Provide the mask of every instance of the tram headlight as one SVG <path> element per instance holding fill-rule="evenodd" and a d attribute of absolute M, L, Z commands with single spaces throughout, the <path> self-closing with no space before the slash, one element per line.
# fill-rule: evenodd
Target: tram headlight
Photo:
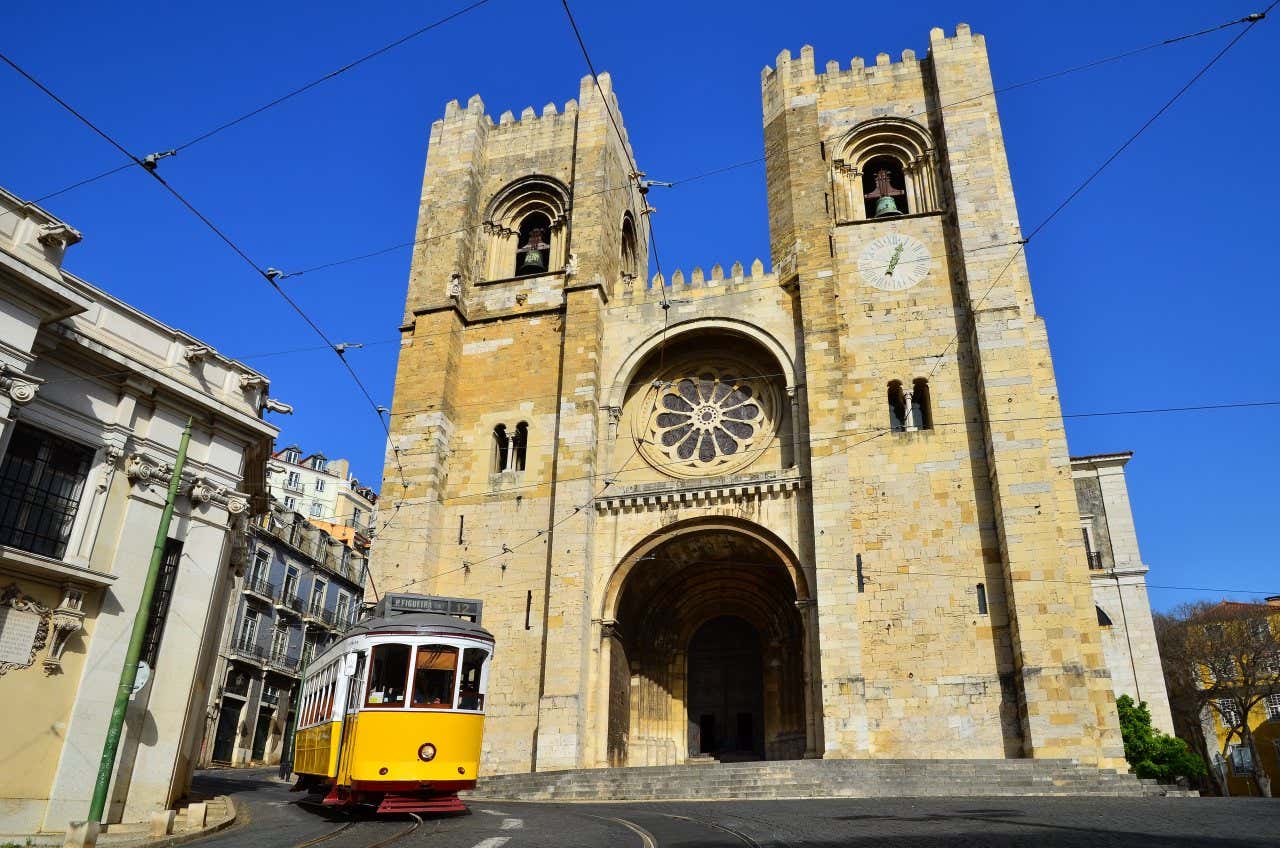
<path fill-rule="evenodd" d="M 418 756 L 422 761 L 427 762 L 431 761 L 436 755 L 437 751 L 435 745 L 429 742 L 421 745 L 418 750 Z"/>

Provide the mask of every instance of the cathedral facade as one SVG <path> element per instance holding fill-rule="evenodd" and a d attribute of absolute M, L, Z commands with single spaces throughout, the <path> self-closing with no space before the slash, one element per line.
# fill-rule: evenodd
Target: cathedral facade
<path fill-rule="evenodd" d="M 484 768 L 488 773 L 688 762 L 699 758 L 904 757 L 1066 757 L 1122 769 L 1122 750 L 1045 326 L 1034 306 L 984 43 L 963 24 L 952 35 L 933 29 L 927 55 L 815 69 L 812 48 L 781 55 L 761 76 L 772 269 L 758 261 L 650 276 L 645 216 L 650 214 L 609 77 L 583 79 L 578 100 L 491 119 L 478 95 L 433 123 L 403 325 L 379 536 L 371 563 L 377 588 L 481 599 L 498 647 L 488 691 Z"/>

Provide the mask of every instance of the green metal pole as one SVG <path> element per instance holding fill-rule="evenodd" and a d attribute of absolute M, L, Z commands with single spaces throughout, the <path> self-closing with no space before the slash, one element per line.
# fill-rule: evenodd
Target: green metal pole
<path fill-rule="evenodd" d="M 284 748 L 278 774 L 282 778 L 287 778 L 292 773 L 295 753 L 295 736 L 300 709 L 300 704 L 302 696 L 302 684 L 305 680 L 308 663 L 307 646 L 307 626 L 304 622 L 302 629 L 300 676 L 296 697 L 292 695 L 289 707 L 292 712 L 292 716 L 288 717 L 286 734 L 284 738 Z"/>
<path fill-rule="evenodd" d="M 103 750 L 88 817 L 88 822 L 101 822 L 105 807 L 128 705 L 131 697 L 155 588 L 158 578 L 190 439 L 192 422 L 189 417 L 181 437 L 173 472 L 157 532 L 148 571 L 135 617 Z"/>

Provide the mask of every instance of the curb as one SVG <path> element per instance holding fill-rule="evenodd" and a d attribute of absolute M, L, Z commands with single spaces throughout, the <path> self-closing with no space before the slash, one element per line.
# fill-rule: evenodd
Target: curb
<path fill-rule="evenodd" d="M 134 841 L 117 843 L 122 848 L 167 848 L 192 842 L 222 831 L 233 825 L 238 821 L 240 811 L 232 798 L 224 795 L 214 797 L 225 801 L 229 814 L 226 818 L 215 824 L 196 831 L 185 832 L 171 835 L 153 840 Z M 112 842 L 104 842 L 104 848 L 112 848 Z"/>

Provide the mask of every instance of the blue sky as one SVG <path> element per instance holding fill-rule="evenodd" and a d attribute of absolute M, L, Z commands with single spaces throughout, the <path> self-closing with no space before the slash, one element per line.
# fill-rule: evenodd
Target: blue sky
<path fill-rule="evenodd" d="M 1262 23 L 1028 247 L 1036 305 L 1047 321 L 1066 413 L 1278 399 L 1274 317 L 1280 313 L 1273 208 L 1280 186 L 1272 161 L 1280 119 L 1273 99 L 1280 14 Z M 491 114 L 575 98 L 585 65 L 555 0 L 492 2 L 163 163 L 163 174 L 263 264 L 293 271 L 412 240 L 429 126 L 449 99 L 481 93 Z M 640 164 L 653 178 L 673 180 L 762 155 L 758 72 L 782 50 L 814 44 L 818 63 L 927 48 L 929 28 L 966 21 L 986 36 L 997 86 L 1009 85 L 1258 11 L 1259 2 L 797 4 L 652 2 L 626 5 L 578 1 L 574 9 L 598 69 L 611 71 Z M 78 3 L 53 15 L 37 4 L 9 5 L 0 34 L 1 48 L 138 154 L 170 148 L 467 3 L 229 3 L 167 6 Z M 142 173 L 128 170 L 44 204 L 86 235 L 69 254 L 68 269 L 270 375 L 274 395 L 297 406 L 281 438 L 349 458 L 365 481 L 381 476 L 383 431 L 355 387 L 307 328 L 243 263 Z M 1280 591 L 1270 534 L 1276 511 L 1278 409 L 1069 419 L 1072 454 L 1135 450 L 1128 480 L 1152 585 Z M 1235 33 L 1232 29 L 1002 95 L 999 101 L 1024 231 L 1028 231 Z M 409 252 L 404 249 L 284 283 L 333 339 L 367 344 L 348 356 L 378 399 L 389 404 Z M 655 195 L 657 233 L 665 269 L 769 258 L 763 166 L 755 164 Z M 121 156 L 5 67 L 0 69 L 0 96 L 7 118 L 0 184 L 24 198 L 38 197 L 117 164 Z M 1152 588 L 1156 608 L 1221 593 Z"/>

